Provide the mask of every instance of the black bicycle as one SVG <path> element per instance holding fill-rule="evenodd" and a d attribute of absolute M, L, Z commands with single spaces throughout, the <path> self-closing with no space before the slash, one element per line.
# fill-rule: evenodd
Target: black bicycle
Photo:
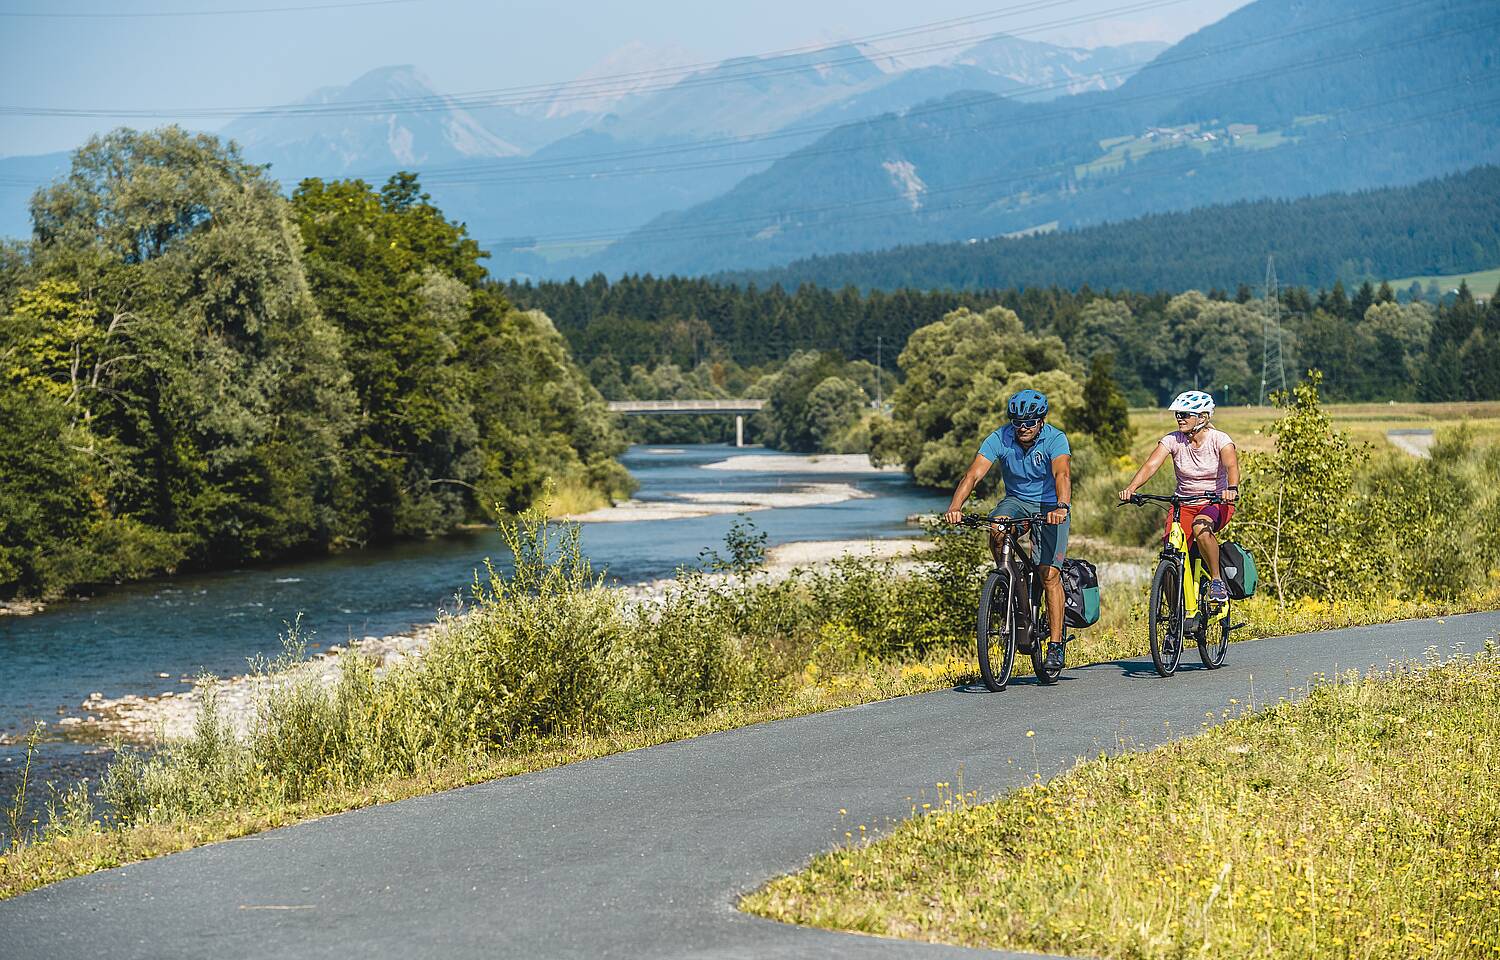
<path fill-rule="evenodd" d="M 1029 654 L 1039 682 L 1046 685 L 1055 684 L 1062 669 L 1050 670 L 1046 663 L 1046 646 L 1050 634 L 1038 567 L 1024 550 L 1011 548 L 1016 536 L 1031 529 L 1029 525 L 1043 521 L 1034 519 L 964 515 L 959 522 L 962 526 L 985 529 L 1002 528 L 1010 533 L 1002 540 L 1000 565 L 990 572 L 981 590 L 977 621 L 977 648 L 981 675 L 986 687 L 993 692 L 1003 691 L 1010 681 L 1017 651 Z"/>
<path fill-rule="evenodd" d="M 1186 497 L 1136 494 L 1128 502 L 1136 506 L 1151 500 L 1171 505 L 1171 526 L 1162 548 L 1152 582 L 1148 612 L 1148 632 L 1153 665 L 1162 677 L 1172 676 L 1179 664 L 1183 643 L 1189 639 L 1196 641 L 1202 663 L 1210 670 L 1223 665 L 1230 638 L 1230 601 L 1215 603 L 1208 600 L 1209 572 L 1195 545 L 1191 545 L 1179 522 L 1183 505 L 1193 503 L 1224 503 L 1219 496 L 1211 494 Z"/>

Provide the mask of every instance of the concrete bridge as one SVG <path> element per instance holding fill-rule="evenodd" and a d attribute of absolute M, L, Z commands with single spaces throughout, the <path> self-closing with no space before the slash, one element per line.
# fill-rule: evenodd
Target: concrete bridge
<path fill-rule="evenodd" d="M 761 399 L 678 399 L 652 401 L 648 400 L 610 401 L 608 405 L 611 411 L 627 416 L 654 415 L 673 415 L 734 414 L 736 422 L 736 446 L 743 447 L 744 417 L 763 408 L 765 401 Z"/>

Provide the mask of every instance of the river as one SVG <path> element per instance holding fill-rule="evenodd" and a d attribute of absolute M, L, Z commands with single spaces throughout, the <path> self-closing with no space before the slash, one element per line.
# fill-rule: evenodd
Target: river
<path fill-rule="evenodd" d="M 95 690 L 110 698 L 186 690 L 192 677 L 204 671 L 226 676 L 245 672 L 247 658 L 278 654 L 285 625 L 300 615 L 311 645 L 322 648 L 358 637 L 396 633 L 430 621 L 463 590 L 487 557 L 501 562 L 505 549 L 491 529 L 313 560 L 167 578 L 116 588 L 89 600 L 61 603 L 31 617 L 0 617 L 0 732 L 9 741 L 0 745 L 0 810 L 8 809 L 25 748 L 17 741 L 35 719 L 49 722 L 49 734 L 39 749 L 36 776 L 47 782 L 98 774 L 109 753 L 97 744 L 67 742 L 53 736 L 60 713 L 78 714 L 81 701 Z M 646 501 L 672 500 L 683 494 L 783 492 L 810 483 L 847 483 L 869 496 L 824 505 L 761 510 L 747 514 L 772 545 L 798 541 L 902 537 L 914 534 L 905 518 L 940 507 L 945 499 L 919 489 L 897 473 L 801 473 L 795 469 L 742 471 L 704 468 L 706 464 L 765 450 L 707 445 L 667 448 L 636 446 L 620 458 L 640 485 L 635 498 Z M 735 515 L 584 524 L 581 543 L 591 559 L 614 582 L 635 583 L 671 575 L 681 565 L 694 563 L 703 548 L 721 548 Z M 47 795 L 42 786 L 32 792 L 33 799 Z"/>

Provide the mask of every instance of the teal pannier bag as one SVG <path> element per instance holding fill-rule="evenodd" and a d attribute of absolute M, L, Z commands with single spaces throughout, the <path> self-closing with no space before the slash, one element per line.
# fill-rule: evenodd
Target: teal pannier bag
<path fill-rule="evenodd" d="M 1220 544 L 1220 566 L 1222 577 L 1231 598 L 1237 600 L 1247 599 L 1254 595 L 1258 580 L 1256 567 L 1252 555 L 1239 544 L 1227 541 Z"/>
<path fill-rule="evenodd" d="M 1074 558 L 1066 558 L 1061 567 L 1061 577 L 1064 589 L 1065 613 L 1064 619 L 1067 626 L 1078 628 L 1090 626 L 1098 622 L 1101 611 L 1099 586 L 1096 568 L 1090 562 Z"/>

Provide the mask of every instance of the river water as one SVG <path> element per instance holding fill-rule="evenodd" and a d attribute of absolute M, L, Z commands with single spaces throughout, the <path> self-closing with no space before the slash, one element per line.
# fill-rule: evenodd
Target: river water
<path fill-rule="evenodd" d="M 14 740 L 36 720 L 48 721 L 51 732 L 60 713 L 78 714 L 79 703 L 94 690 L 109 698 L 187 690 L 191 678 L 204 670 L 223 676 L 245 673 L 247 658 L 276 655 L 285 626 L 300 614 L 311 643 L 323 648 L 355 638 L 396 633 L 430 621 L 464 589 L 487 557 L 503 565 L 504 548 L 493 529 L 302 562 L 168 578 L 117 588 L 90 600 L 62 603 L 31 617 L 0 617 L 0 733 Z M 755 511 L 747 514 L 772 545 L 797 541 L 911 537 L 908 515 L 938 509 L 946 500 L 912 485 L 900 474 L 842 474 L 703 469 L 705 464 L 763 450 L 704 445 L 670 448 L 632 447 L 621 460 L 638 482 L 637 500 L 671 500 L 675 494 L 786 491 L 808 483 L 847 483 L 873 496 L 834 504 Z M 681 565 L 694 563 L 703 548 L 721 548 L 734 514 L 698 518 L 585 524 L 581 535 L 584 550 L 612 581 L 635 583 L 671 575 Z M 96 774 L 109 754 L 98 746 L 48 739 L 39 747 L 37 774 L 46 781 Z M 0 810 L 8 809 L 24 748 L 15 742 L 0 744 Z"/>

